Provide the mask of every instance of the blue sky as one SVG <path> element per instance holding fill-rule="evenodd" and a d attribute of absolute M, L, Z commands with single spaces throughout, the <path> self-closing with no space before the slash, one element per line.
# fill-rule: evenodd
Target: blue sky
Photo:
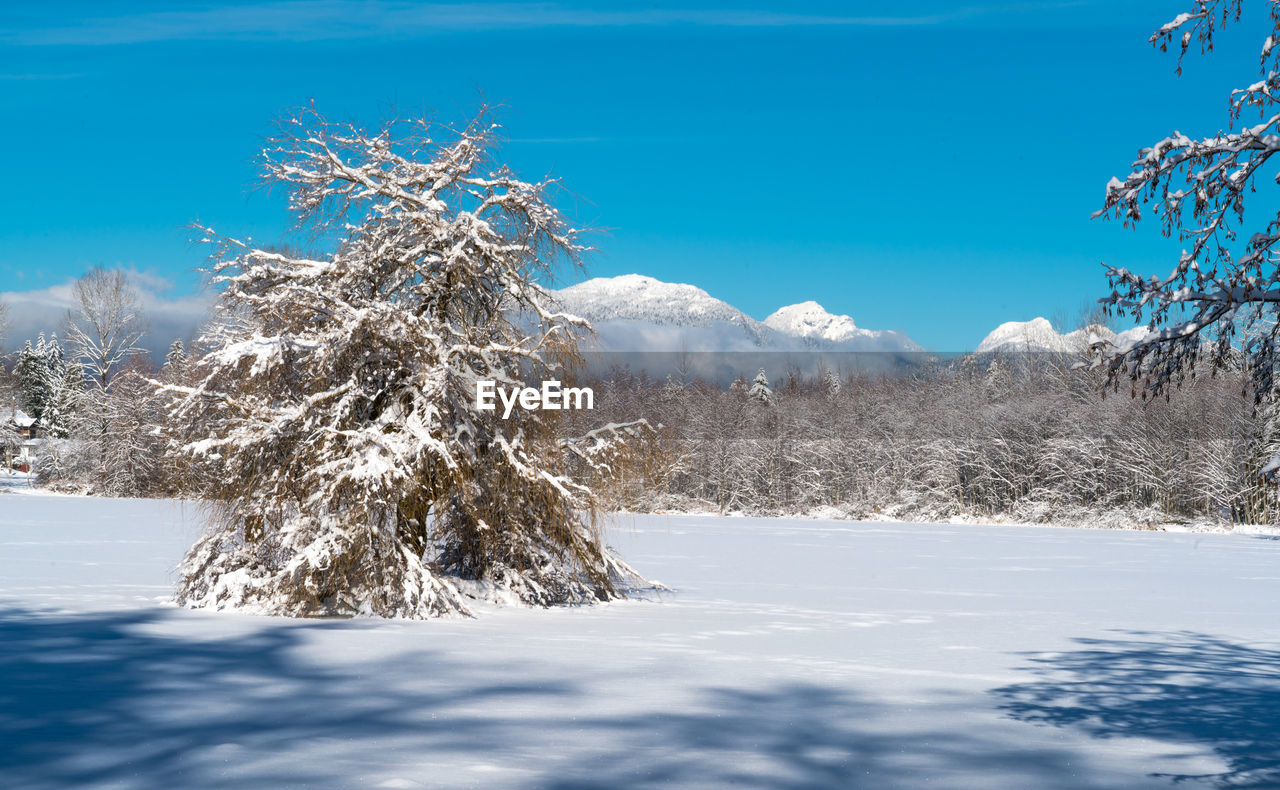
<path fill-rule="evenodd" d="M 313 99 L 329 116 L 369 123 L 394 111 L 465 119 L 482 100 L 501 105 L 506 160 L 526 177 L 554 173 L 578 198 L 564 208 L 599 229 L 590 275 L 642 274 L 696 285 L 761 319 L 781 305 L 812 299 L 868 328 L 901 329 L 933 351 L 967 350 L 1002 320 L 1073 316 L 1105 290 L 1100 261 L 1163 274 L 1174 264 L 1179 244 L 1162 239 L 1154 225 L 1134 231 L 1090 218 L 1111 175 L 1123 175 L 1136 150 L 1173 131 L 1209 135 L 1224 126 L 1227 92 L 1256 80 L 1260 26 L 1247 26 L 1175 76 L 1175 58 L 1146 44 L 1150 31 L 1189 5 L 1184 2 L 996 2 L 686 3 L 418 4 L 385 0 L 302 0 L 264 4 L 8 4 L 0 18 L 0 143 L 7 177 L 0 201 L 0 292 L 45 289 L 97 265 L 126 266 L 172 283 L 174 300 L 194 291 L 205 253 L 185 228 L 196 220 L 264 241 L 278 238 L 288 223 L 279 197 L 256 189 L 252 158 L 282 111 Z"/>

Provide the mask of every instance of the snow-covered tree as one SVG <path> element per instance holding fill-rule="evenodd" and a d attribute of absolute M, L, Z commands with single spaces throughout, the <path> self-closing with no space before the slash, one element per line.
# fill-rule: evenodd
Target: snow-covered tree
<path fill-rule="evenodd" d="M 11 474 L 14 460 L 20 452 L 23 439 L 18 430 L 9 425 L 7 421 L 0 422 L 0 473 Z"/>
<path fill-rule="evenodd" d="M 757 374 L 752 382 L 748 392 L 749 397 L 764 404 L 772 403 L 774 395 L 764 368 L 760 368 Z"/>
<path fill-rule="evenodd" d="M 8 335 L 9 327 L 9 307 L 4 301 L 0 301 L 0 402 L 7 402 L 12 403 L 15 395 L 16 383 L 6 364 L 6 359 L 3 353 Z"/>
<path fill-rule="evenodd" d="M 839 376 L 834 369 L 828 367 L 824 369 L 822 379 L 822 387 L 828 399 L 833 400 L 838 397 L 842 387 L 841 381 Z"/>
<path fill-rule="evenodd" d="M 146 323 L 142 314 L 140 298 L 123 271 L 94 267 L 76 281 L 74 289 L 75 305 L 67 314 L 67 338 L 75 357 L 80 361 L 87 377 L 101 390 L 105 391 L 110 385 L 114 372 L 132 356 L 144 352 L 138 344 L 146 332 Z"/>
<path fill-rule="evenodd" d="M 71 431 L 77 409 L 81 403 L 86 391 L 86 384 L 81 366 L 77 361 L 63 364 L 61 374 L 52 384 L 50 395 L 41 418 L 41 430 L 48 438 L 66 438 Z"/>
<path fill-rule="evenodd" d="M 70 359 L 62 364 L 51 379 L 49 390 L 53 414 L 50 438 L 67 437 L 70 441 L 46 448 L 47 463 L 38 468 L 42 482 L 114 496 L 140 496 L 155 492 L 158 440 L 153 436 L 158 419 L 157 404 L 149 385 L 143 385 L 150 363 L 139 343 L 146 332 L 146 322 L 142 314 L 140 296 L 123 271 L 92 267 L 74 286 L 74 307 L 68 311 L 66 321 Z"/>
<path fill-rule="evenodd" d="M 62 387 L 68 368 L 68 360 L 55 332 L 44 344 L 42 355 L 43 359 L 39 369 L 44 378 L 43 390 L 48 394 L 41 416 L 41 423 L 44 424 Z"/>
<path fill-rule="evenodd" d="M 187 363 L 187 356 L 184 345 L 180 339 L 175 339 L 167 351 L 164 364 L 165 368 L 172 372 L 178 371 L 184 368 Z"/>
<path fill-rule="evenodd" d="M 153 493 L 159 483 L 162 440 L 157 425 L 160 420 L 158 397 L 154 387 L 148 379 L 146 366 L 134 364 L 117 370 L 108 392 L 93 404 L 92 423 L 102 426 L 102 433 L 93 444 L 93 454 L 96 465 L 92 481 L 96 489 L 107 495 L 119 497 L 147 496 Z"/>
<path fill-rule="evenodd" d="M 1230 94 L 1228 130 L 1199 139 L 1177 132 L 1142 150 L 1125 179 L 1112 178 L 1107 187 L 1104 207 L 1095 214 L 1120 218 L 1126 225 L 1139 222 L 1147 205 L 1160 220 L 1163 234 L 1187 243 L 1175 267 L 1164 277 L 1144 276 L 1119 267 L 1107 267 L 1112 293 L 1102 301 L 1110 311 L 1150 321 L 1148 336 L 1116 353 L 1100 346 L 1097 361 L 1108 365 L 1110 383 L 1115 387 L 1127 377 L 1144 396 L 1166 393 L 1194 374 L 1197 361 L 1205 358 L 1214 370 L 1228 363 L 1234 348 L 1242 348 L 1259 399 L 1275 389 L 1279 323 L 1275 320 L 1280 299 L 1280 212 L 1245 228 L 1245 196 L 1256 191 L 1259 179 L 1276 176 L 1272 158 L 1280 149 L 1280 34 L 1280 3 L 1269 3 L 1270 30 L 1260 49 L 1260 80 Z M 1178 15 L 1154 33 L 1150 41 L 1164 50 L 1174 43 L 1179 50 L 1179 73 L 1186 53 L 1197 42 L 1202 52 L 1210 50 L 1223 27 L 1240 19 L 1244 0 L 1194 0 L 1189 11 Z"/>
<path fill-rule="evenodd" d="M 41 332 L 34 346 L 28 340 L 16 355 L 15 374 L 18 386 L 19 404 L 23 410 L 44 422 L 51 401 L 59 387 L 67 367 L 65 356 L 55 333 L 48 340 Z"/>
<path fill-rule="evenodd" d="M 40 369 L 44 362 L 44 357 L 28 339 L 16 354 L 14 373 L 17 384 L 17 398 L 18 406 L 25 411 L 38 417 L 48 394 L 43 388 L 47 378 Z M 43 334 L 38 338 L 38 344 L 43 344 Z"/>
<path fill-rule="evenodd" d="M 564 475 L 571 453 L 539 412 L 518 410 L 509 418 L 475 408 L 476 382 L 489 379 L 509 388 L 528 378 L 563 378 L 563 365 L 576 356 L 570 329 L 583 322 L 548 310 L 535 280 L 559 262 L 576 263 L 583 248 L 578 234 L 548 200 L 555 182 L 527 183 L 489 157 L 496 128 L 480 119 L 456 133 L 419 121 L 391 123 L 374 132 L 326 120 L 308 109 L 285 121 L 262 155 L 264 179 L 288 188 L 290 210 L 329 247 L 311 256 L 269 249 L 204 231 L 218 251 L 212 277 L 221 294 L 217 321 L 200 343 L 211 350 L 197 361 L 192 386 L 171 385 L 174 422 L 193 426 L 183 451 L 199 465 L 198 489 L 217 509 L 211 530 L 191 549 L 182 566 L 179 599 L 192 606 L 239 606 L 294 616 L 365 613 L 413 618 L 466 612 L 464 599 L 452 577 L 480 580 L 538 605 L 614 598 L 633 573 L 611 555 L 596 528 L 590 491 Z"/>
<path fill-rule="evenodd" d="M 58 339 L 57 334 L 53 333 L 45 343 L 43 352 L 46 362 L 46 368 L 51 372 L 52 378 L 59 378 L 67 365 L 67 359 L 63 348 Z"/>
<path fill-rule="evenodd" d="M 37 466 L 42 484 L 114 497 L 147 496 L 162 492 L 163 470 L 159 463 L 162 439 L 159 435 L 160 403 L 149 379 L 154 371 L 146 356 L 136 355 L 112 372 L 109 385 L 104 389 L 95 381 L 86 381 L 79 364 L 74 362 L 69 365 L 51 404 L 50 412 L 54 418 L 48 437 L 56 443 L 47 449 L 48 463 Z"/>

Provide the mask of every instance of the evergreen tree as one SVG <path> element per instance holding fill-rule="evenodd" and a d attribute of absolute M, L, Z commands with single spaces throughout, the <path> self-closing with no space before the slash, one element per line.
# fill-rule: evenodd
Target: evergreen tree
<path fill-rule="evenodd" d="M 18 353 L 15 371 L 18 383 L 18 403 L 20 408 L 29 415 L 38 419 L 42 418 L 52 394 L 55 371 L 50 361 L 58 358 L 51 354 L 43 333 L 41 332 L 34 347 L 28 339 Z"/>
<path fill-rule="evenodd" d="M 32 382 L 37 379 L 34 368 L 37 358 L 30 340 L 27 340 L 15 356 L 14 376 L 17 383 L 17 402 L 19 407 L 25 411 L 32 408 L 32 400 L 38 400 L 38 397 L 33 398 Z"/>
<path fill-rule="evenodd" d="M 839 376 L 833 369 L 828 367 L 824 369 L 822 380 L 822 384 L 823 390 L 828 399 L 834 400 L 840 393 L 842 386 Z"/>
<path fill-rule="evenodd" d="M 774 395 L 764 368 L 760 368 L 748 391 L 748 396 L 763 404 L 772 404 Z"/>
<path fill-rule="evenodd" d="M 184 345 L 180 339 L 175 339 L 169 348 L 166 354 L 164 366 L 165 370 L 172 375 L 178 373 L 186 367 L 187 361 L 187 356 Z"/>
<path fill-rule="evenodd" d="M 48 437 L 56 439 L 67 438 L 70 434 L 78 407 L 86 395 L 86 383 L 81 365 L 74 361 L 65 365 L 63 373 L 56 383 L 41 420 L 42 429 Z"/>
<path fill-rule="evenodd" d="M 64 351 L 58 339 L 57 334 L 53 333 L 43 347 L 43 355 L 50 382 L 60 378 L 66 367 L 66 359 Z"/>

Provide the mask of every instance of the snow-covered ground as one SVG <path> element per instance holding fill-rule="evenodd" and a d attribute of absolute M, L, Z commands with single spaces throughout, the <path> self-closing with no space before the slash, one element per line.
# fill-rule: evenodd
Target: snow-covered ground
<path fill-rule="evenodd" d="M 960 525 L 914 525 L 679 516 L 618 518 L 612 540 L 636 567 L 675 589 L 661 600 L 546 611 L 495 607 L 466 622 L 295 621 L 182 610 L 165 605 L 173 567 L 195 531 L 199 513 L 177 503 L 0 494 L 0 787 L 206 788 L 210 787 L 483 788 L 1090 788 L 1280 786 L 1280 541 L 1257 537 Z"/>
<path fill-rule="evenodd" d="M 7 493 L 20 493 L 42 494 L 46 493 L 34 488 L 29 474 L 17 471 L 7 472 L 0 468 L 0 494 Z"/>

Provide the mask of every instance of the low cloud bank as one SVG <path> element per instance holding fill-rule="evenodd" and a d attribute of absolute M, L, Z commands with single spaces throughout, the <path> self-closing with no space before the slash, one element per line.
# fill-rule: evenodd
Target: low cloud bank
<path fill-rule="evenodd" d="M 181 339 L 185 343 L 195 336 L 208 315 L 215 297 L 209 293 L 175 295 L 172 281 L 151 273 L 127 270 L 130 281 L 138 293 L 149 329 L 141 344 L 160 360 L 174 339 Z M 75 306 L 74 286 L 75 280 L 71 278 L 62 283 L 38 290 L 0 292 L 0 301 L 8 306 L 9 329 L 0 340 L 5 353 L 21 347 L 27 339 L 34 340 L 39 333 L 63 335 L 67 311 Z"/>

